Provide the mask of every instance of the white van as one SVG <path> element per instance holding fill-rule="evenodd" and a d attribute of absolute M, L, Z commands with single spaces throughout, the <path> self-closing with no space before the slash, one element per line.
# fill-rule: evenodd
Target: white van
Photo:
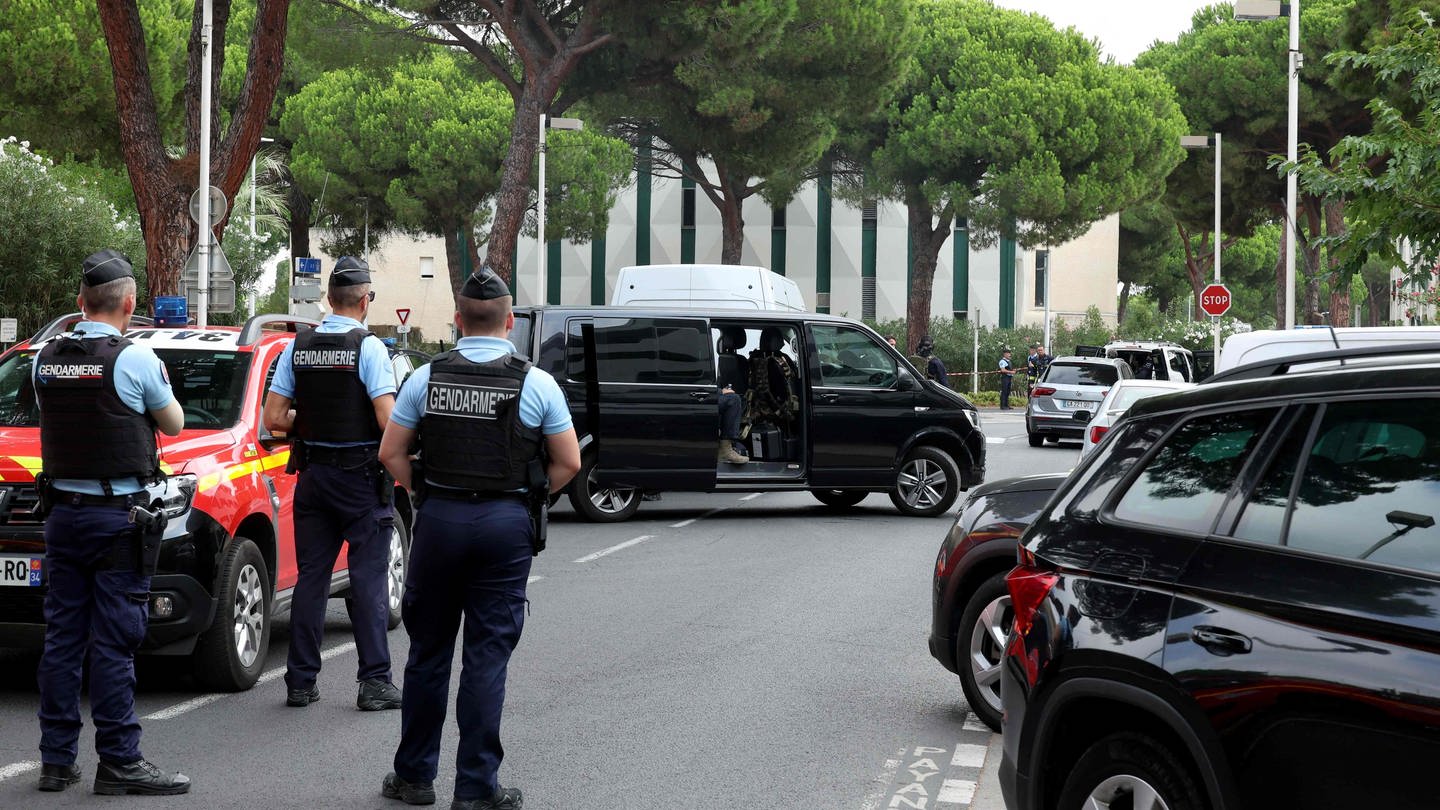
<path fill-rule="evenodd" d="M 673 265 L 649 265 L 624 267 L 620 271 L 611 302 L 614 306 L 686 307 L 690 308 L 807 311 L 798 285 L 792 280 L 761 267 L 736 265 L 677 264 Z"/>
<path fill-rule="evenodd" d="M 1280 358 L 1344 349 L 1391 346 L 1398 348 L 1429 342 L 1440 342 L 1440 326 L 1416 327 L 1335 327 L 1317 326 L 1283 330 L 1263 330 L 1232 335 L 1225 342 L 1215 369 L 1217 373 L 1247 364 Z"/>

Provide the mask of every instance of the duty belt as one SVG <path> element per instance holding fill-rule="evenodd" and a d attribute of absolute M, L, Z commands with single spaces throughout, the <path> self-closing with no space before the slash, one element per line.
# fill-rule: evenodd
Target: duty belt
<path fill-rule="evenodd" d="M 100 506 L 126 509 L 138 505 L 148 505 L 148 495 L 144 492 L 140 492 L 124 495 L 107 496 L 72 492 L 57 489 L 52 491 L 55 503 L 76 506 Z"/>
<path fill-rule="evenodd" d="M 307 444 L 306 448 L 307 458 L 310 463 L 317 463 L 332 466 L 351 468 L 378 461 L 378 445 L 369 445 L 350 447 L 339 447 L 319 446 L 312 444 Z"/>
<path fill-rule="evenodd" d="M 435 498 L 465 502 L 480 502 L 502 500 L 514 500 L 523 502 L 526 496 L 524 492 L 487 491 L 465 490 L 441 487 L 427 483 L 426 496 Z"/>

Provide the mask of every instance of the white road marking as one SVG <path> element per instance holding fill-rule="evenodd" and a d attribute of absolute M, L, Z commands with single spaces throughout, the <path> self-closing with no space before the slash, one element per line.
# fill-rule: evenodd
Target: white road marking
<path fill-rule="evenodd" d="M 987 444 L 1004 444 L 1009 440 L 1005 437 L 986 437 Z"/>
<path fill-rule="evenodd" d="M 887 792 L 887 788 L 891 785 L 901 764 L 901 758 L 905 753 L 906 749 L 900 749 L 894 757 L 886 760 L 881 772 L 872 781 L 874 787 L 870 790 L 861 806 L 861 810 L 880 810 L 881 804 Z"/>
<path fill-rule="evenodd" d="M 935 798 L 938 805 L 946 803 L 968 806 L 973 800 L 977 785 L 976 781 L 955 779 L 945 779 Z"/>
<path fill-rule="evenodd" d="M 974 715 L 968 713 L 963 725 L 963 729 L 969 731 L 979 731 L 991 733 L 991 729 Z"/>
<path fill-rule="evenodd" d="M 968 767 L 979 768 L 983 767 L 989 747 L 983 745 L 969 744 L 958 744 L 951 762 L 951 767 Z"/>
<path fill-rule="evenodd" d="M 673 524 L 668 527 L 673 528 L 683 528 L 692 524 L 696 522 L 699 518 L 692 518 Z"/>
<path fill-rule="evenodd" d="M 211 693 L 196 697 L 144 716 L 142 720 L 153 721 L 169 720 L 196 709 L 216 702 L 235 693 Z M 331 659 L 355 650 L 357 645 L 352 641 L 322 651 L 320 657 L 322 661 Z M 286 669 L 282 666 L 263 673 L 257 680 L 256 686 L 264 685 L 283 677 Z"/>
<path fill-rule="evenodd" d="M 41 763 L 37 761 L 24 761 L 0 767 L 0 781 L 24 774 L 41 768 Z"/>
<path fill-rule="evenodd" d="M 587 563 L 653 538 L 649 535 L 645 535 L 624 542 L 616 545 L 574 560 L 575 563 Z"/>
<path fill-rule="evenodd" d="M 749 501 L 759 497 L 765 493 L 759 493 L 757 492 L 740 498 L 739 501 Z"/>
<path fill-rule="evenodd" d="M 527 580 L 527 585 L 543 580 L 544 576 L 539 575 L 530 576 Z"/>

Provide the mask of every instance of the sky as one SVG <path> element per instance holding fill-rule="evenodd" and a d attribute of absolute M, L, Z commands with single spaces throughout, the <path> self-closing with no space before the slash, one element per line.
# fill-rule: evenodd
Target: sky
<path fill-rule="evenodd" d="M 1043 14 L 1062 29 L 1072 26 L 1087 36 L 1101 41 L 1102 52 L 1113 56 L 1118 63 L 1129 64 L 1156 40 L 1172 40 L 1189 27 L 1192 15 L 1197 10 L 1219 0 L 1077 0 L 994 0 L 997 6 Z"/>

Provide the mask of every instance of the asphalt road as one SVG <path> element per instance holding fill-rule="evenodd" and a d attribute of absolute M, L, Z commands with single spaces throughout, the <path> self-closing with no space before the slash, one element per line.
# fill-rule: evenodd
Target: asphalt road
<path fill-rule="evenodd" d="M 528 807 L 609 810 L 743 807 L 866 810 L 899 806 L 1000 807 L 982 772 L 992 735 L 968 715 L 957 681 L 928 655 L 930 580 L 936 549 L 955 515 L 929 519 L 901 518 L 884 495 L 872 495 L 854 509 L 835 513 L 803 493 L 757 495 L 666 495 L 625 524 L 582 524 L 566 506 L 556 508 L 548 550 L 535 561 L 525 633 L 510 666 L 501 782 L 524 789 Z M 176 661 L 142 660 L 139 702 L 147 758 L 195 779 L 189 797 L 119 799 L 128 807 L 281 808 L 397 808 L 377 795 L 398 738 L 399 712 L 361 713 L 354 708 L 356 658 L 341 603 L 332 603 L 319 703 L 301 710 L 283 706 L 287 618 L 276 624 L 263 683 L 245 694 L 211 695 L 200 690 Z M 63 795 L 37 793 L 35 656 L 0 651 L 0 807 L 82 807 L 105 801 L 88 792 L 96 761 L 89 721 L 81 739 L 83 782 Z M 990 478 L 1070 468 L 1078 457 L 1078 443 L 1029 449 L 1019 415 L 986 413 Z M 453 785 L 454 723 L 447 731 L 437 790 L 445 807 Z M 398 682 L 408 646 L 403 629 L 390 634 Z"/>

